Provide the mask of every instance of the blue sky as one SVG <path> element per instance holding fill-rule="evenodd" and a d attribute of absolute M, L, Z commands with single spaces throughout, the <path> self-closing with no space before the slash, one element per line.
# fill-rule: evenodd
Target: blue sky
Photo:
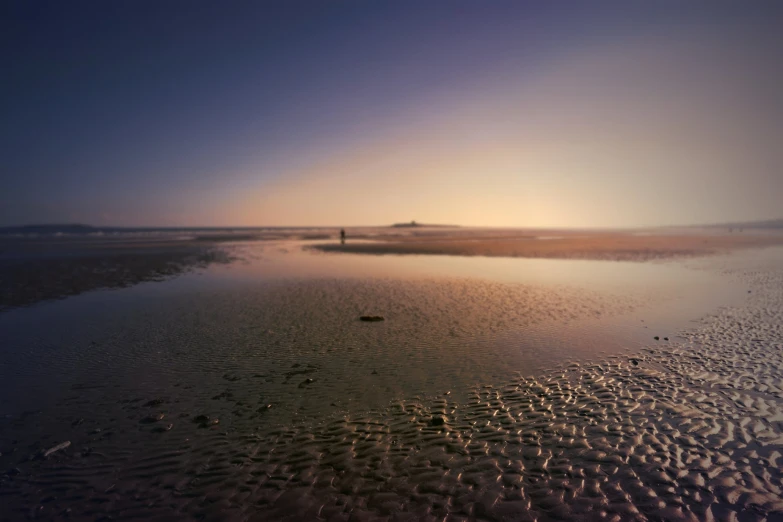
<path fill-rule="evenodd" d="M 781 217 L 783 118 L 778 92 L 783 76 L 783 11 L 773 3 L 703 2 L 301 2 L 4 2 L 0 14 L 0 114 L 0 223 L 81 222 L 103 225 L 335 225 L 381 224 L 410 219 L 494 226 L 629 226 Z"/>

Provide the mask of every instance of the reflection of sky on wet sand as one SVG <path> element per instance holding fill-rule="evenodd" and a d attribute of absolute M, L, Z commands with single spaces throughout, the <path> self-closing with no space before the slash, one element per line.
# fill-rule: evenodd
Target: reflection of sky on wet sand
<path fill-rule="evenodd" d="M 226 266 L 213 266 L 206 275 L 219 280 L 234 279 L 250 282 L 263 279 L 340 277 L 357 278 L 396 278 L 401 279 L 441 277 L 446 278 L 479 278 L 503 283 L 537 285 L 563 285 L 615 293 L 635 292 L 653 295 L 682 298 L 685 308 L 678 308 L 678 312 L 684 312 L 689 306 L 697 316 L 713 303 L 721 303 L 737 294 L 737 289 L 724 279 L 711 272 L 692 270 L 677 262 L 630 262 L 559 259 L 432 255 L 399 255 L 327 254 L 305 249 L 307 245 L 321 243 L 317 242 L 287 242 L 238 245 L 236 252 L 247 260 Z"/>
<path fill-rule="evenodd" d="M 238 284 L 244 287 L 268 280 L 341 278 L 358 279 L 427 280 L 476 279 L 497 282 L 558 288 L 567 287 L 607 293 L 616 296 L 635 296 L 645 305 L 627 313 L 615 315 L 598 314 L 594 317 L 565 321 L 554 320 L 521 329 L 511 329 L 493 338 L 491 342 L 516 346 L 534 356 L 520 355 L 518 362 L 523 368 L 534 369 L 543 359 L 548 362 L 603 353 L 615 353 L 648 345 L 656 334 L 662 339 L 692 325 L 694 321 L 724 306 L 739 303 L 746 293 L 743 286 L 710 270 L 694 270 L 679 262 L 635 262 L 553 259 L 534 259 L 469 256 L 328 254 L 305 249 L 307 245 L 318 241 L 248 244 L 238 245 L 237 252 L 246 262 L 212 266 L 199 284 Z M 194 284 L 193 279 L 182 279 L 181 284 Z"/>
<path fill-rule="evenodd" d="M 33 407 L 39 394 L 58 398 L 75 382 L 108 380 L 128 386 L 164 390 L 168 384 L 181 381 L 209 391 L 226 371 L 282 375 L 298 362 L 318 365 L 319 394 L 290 393 L 284 383 L 270 382 L 258 389 L 265 396 L 318 412 L 323 397 L 351 408 L 377 406 L 395 397 L 464 389 L 473 384 L 501 380 L 516 372 L 531 374 L 564 361 L 639 349 L 654 343 L 652 336 L 669 336 L 722 305 L 739 301 L 745 290 L 714 271 L 690 269 L 682 264 L 438 256 L 376 256 L 318 253 L 301 249 L 296 241 L 233 245 L 242 260 L 162 282 L 146 283 L 122 290 L 100 291 L 0 314 L 0 344 L 19 350 L 0 373 L 6 389 L 29 389 Z M 389 319 L 371 326 L 356 321 L 361 313 L 380 313 Z"/>

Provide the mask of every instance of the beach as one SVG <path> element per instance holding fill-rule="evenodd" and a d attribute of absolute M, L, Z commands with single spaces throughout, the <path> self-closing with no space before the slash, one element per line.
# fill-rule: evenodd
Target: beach
<path fill-rule="evenodd" d="M 631 231 L 515 230 L 429 228 L 422 227 L 407 235 L 379 234 L 370 241 L 355 242 L 343 245 L 330 243 L 313 247 L 329 252 L 345 252 L 371 254 L 416 254 L 571 259 L 584 259 L 626 261 L 642 261 L 710 255 L 745 248 L 756 248 L 781 244 L 783 237 L 776 231 L 728 232 L 725 228 L 667 229 Z"/>
<path fill-rule="evenodd" d="M 3 244 L 4 281 L 31 281 L 10 292 L 4 282 L 0 323 L 2 415 L 0 422 L 0 520 L 48 519 L 385 520 L 772 520 L 783 518 L 783 314 L 783 252 L 780 234 L 705 230 L 652 232 L 441 229 L 349 229 L 345 246 L 336 239 L 338 229 L 199 233 L 186 236 L 62 242 L 58 248 Z M 361 316 L 381 316 L 382 322 L 361 322 Z"/>
<path fill-rule="evenodd" d="M 303 2 L 10 2 L 2 8 L 3 115 L 0 208 L 0 521 L 365 522 L 783 522 L 783 146 L 783 31 L 783 4 L 619 2 L 614 3 L 482 2 L 466 0 Z"/>

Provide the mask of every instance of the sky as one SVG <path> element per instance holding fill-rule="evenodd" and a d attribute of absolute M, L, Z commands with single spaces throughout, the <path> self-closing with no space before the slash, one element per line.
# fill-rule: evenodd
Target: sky
<path fill-rule="evenodd" d="M 380 225 L 406 221 L 484 226 L 543 227 L 628 227 L 783 218 L 783 5 L 775 2 L 667 1 L 363 1 L 159 1 L 108 2 L 11 0 L 0 4 L 0 224 L 81 223 L 109 226 L 335 226 Z"/>

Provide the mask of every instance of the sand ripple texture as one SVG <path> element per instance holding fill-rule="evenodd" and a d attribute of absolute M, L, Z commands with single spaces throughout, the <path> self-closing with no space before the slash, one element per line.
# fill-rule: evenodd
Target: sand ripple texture
<path fill-rule="evenodd" d="M 112 410 L 102 432 L 91 417 L 57 434 L 43 446 L 69 438 L 74 444 L 44 459 L 26 460 L 40 449 L 4 439 L 0 502 L 4 518 L 138 519 L 259 520 L 704 520 L 783 521 L 783 272 L 761 271 L 743 275 L 753 291 L 746 307 L 724 310 L 687 334 L 684 342 L 657 345 L 639 354 L 561 365 L 536 375 L 471 388 L 464 397 L 410 398 L 379 409 L 312 422 L 294 419 L 275 428 L 262 422 L 270 412 L 261 399 L 233 406 L 243 415 L 228 423 L 197 425 L 183 402 L 131 399 Z M 89 389 L 70 400 L 98 404 L 104 392 Z M 156 429 L 168 422 L 175 424 L 172 430 Z M 33 414 L 27 422 L 44 423 Z"/>

